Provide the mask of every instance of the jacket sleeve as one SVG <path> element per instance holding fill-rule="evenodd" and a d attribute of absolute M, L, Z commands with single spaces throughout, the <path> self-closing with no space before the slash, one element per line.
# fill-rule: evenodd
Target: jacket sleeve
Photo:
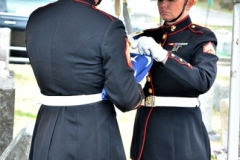
<path fill-rule="evenodd" d="M 136 81 L 134 75 L 134 71 L 131 67 L 131 63 L 128 45 L 128 41 L 126 35 L 125 29 L 123 24 L 119 19 L 115 19 L 108 27 L 104 35 L 102 45 L 102 51 L 101 51 L 103 58 L 103 69 L 105 73 L 105 79 L 104 88 L 109 98 L 115 105 L 119 109 L 124 112 L 131 110 L 140 106 L 143 98 L 144 98 L 143 92 L 141 87 Z"/>
<path fill-rule="evenodd" d="M 191 61 L 187 62 L 183 59 L 171 53 L 168 55 L 168 59 L 164 67 L 169 72 L 178 78 L 179 82 L 181 82 L 184 86 L 190 90 L 194 91 L 197 93 L 202 94 L 208 91 L 211 87 L 215 80 L 217 73 L 217 66 L 218 56 L 217 58 L 215 51 L 216 53 L 217 40 L 214 33 L 210 31 L 206 31 L 201 37 L 197 39 L 196 40 L 195 44 L 192 49 L 191 54 Z"/>

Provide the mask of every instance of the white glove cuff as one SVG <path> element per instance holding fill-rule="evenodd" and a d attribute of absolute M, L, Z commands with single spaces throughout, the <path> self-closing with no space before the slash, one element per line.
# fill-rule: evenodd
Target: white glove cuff
<path fill-rule="evenodd" d="M 168 54 L 168 51 L 164 50 L 159 51 L 162 53 L 156 55 L 158 56 L 154 57 L 152 57 L 156 60 L 154 61 L 161 62 L 165 59 Z"/>

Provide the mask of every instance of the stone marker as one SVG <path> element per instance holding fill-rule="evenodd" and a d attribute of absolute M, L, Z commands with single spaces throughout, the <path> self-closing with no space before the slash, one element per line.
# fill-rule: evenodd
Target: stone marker
<path fill-rule="evenodd" d="M 201 106 L 202 114 L 204 114 L 203 117 L 207 130 L 211 130 L 211 123 L 212 111 L 213 107 L 219 111 L 220 111 L 220 102 L 221 100 L 229 97 L 229 86 L 221 82 L 216 80 L 209 91 L 204 94 L 203 94 L 199 96 L 199 100 L 201 101 Z"/>
<path fill-rule="evenodd" d="M 0 160 L 28 160 L 29 153 L 30 149 L 31 142 L 33 130 L 34 125 L 32 124 L 27 127 L 28 128 L 23 128 L 13 140 L 8 146 L 0 157 Z"/>
<path fill-rule="evenodd" d="M 229 85 L 228 85 L 224 83 L 219 81 L 215 81 L 215 83 L 213 85 L 214 89 L 213 100 L 213 104 L 214 108 L 216 108 L 219 112 L 220 110 L 220 102 L 221 100 L 229 97 Z"/>
<path fill-rule="evenodd" d="M 229 107 L 229 98 L 225 98 L 227 99 L 222 99 L 220 102 L 220 112 L 221 124 L 222 140 L 222 144 L 225 150 L 226 148 L 227 150 L 227 146 L 228 132 L 228 123 Z"/>
<path fill-rule="evenodd" d="M 13 136 L 13 132 L 14 114 L 14 104 L 15 96 L 14 79 L 11 77 L 9 77 L 4 79 L 0 78 L 0 156 L 5 149 L 12 140 Z"/>
<path fill-rule="evenodd" d="M 202 112 L 203 121 L 205 125 L 208 132 L 208 133 L 212 131 L 212 126 L 211 128 L 212 122 L 212 117 L 213 101 L 214 87 L 212 87 L 209 91 L 204 94 L 200 95 L 199 98 L 201 105 L 200 107 Z"/>

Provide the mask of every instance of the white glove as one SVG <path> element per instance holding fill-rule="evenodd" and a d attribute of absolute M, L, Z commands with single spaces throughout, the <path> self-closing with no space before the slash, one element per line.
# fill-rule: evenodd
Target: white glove
<path fill-rule="evenodd" d="M 138 48 L 137 45 L 137 40 L 134 39 L 138 39 L 136 38 L 144 32 L 140 30 L 135 32 L 134 32 L 128 35 L 128 38 L 130 45 L 129 49 L 131 54 L 132 53 L 139 54 Z"/>
<path fill-rule="evenodd" d="M 134 48 L 138 47 L 138 50 L 140 54 L 144 54 L 149 55 L 151 54 L 154 59 L 159 62 L 163 61 L 167 55 L 168 53 L 168 51 L 164 50 L 160 45 L 156 43 L 154 39 L 151 37 L 142 36 L 133 43 L 132 46 Z"/>

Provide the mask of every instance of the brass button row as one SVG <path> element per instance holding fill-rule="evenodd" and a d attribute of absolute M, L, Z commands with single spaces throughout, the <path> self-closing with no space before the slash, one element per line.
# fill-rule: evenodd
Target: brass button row
<path fill-rule="evenodd" d="M 148 90 L 151 95 L 152 93 L 152 89 L 150 87 Z"/>
<path fill-rule="evenodd" d="M 150 82 L 151 80 L 150 76 L 147 76 L 147 81 Z"/>
<path fill-rule="evenodd" d="M 147 76 L 147 82 L 150 82 L 151 80 L 150 76 Z M 148 90 L 151 95 L 152 93 L 152 89 L 150 87 Z"/>
<path fill-rule="evenodd" d="M 175 57 L 175 54 L 171 53 L 170 55 L 171 57 Z M 179 58 L 179 61 L 183 62 L 183 59 L 181 58 Z M 190 67 L 191 67 L 191 64 L 189 63 L 186 64 Z"/>

